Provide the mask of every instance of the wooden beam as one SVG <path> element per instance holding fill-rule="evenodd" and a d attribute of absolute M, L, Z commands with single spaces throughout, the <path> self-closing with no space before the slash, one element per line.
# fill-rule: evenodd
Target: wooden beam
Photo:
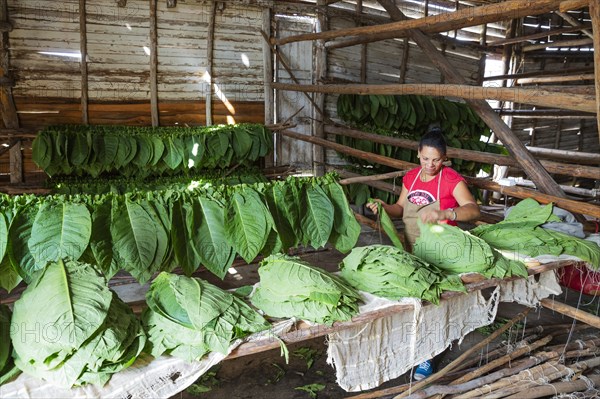
<path fill-rule="evenodd" d="M 212 98 L 214 86 L 213 71 L 214 38 L 217 4 L 217 0 L 212 0 L 211 3 L 207 35 L 207 70 L 206 72 L 208 76 L 207 82 L 209 87 L 206 96 L 206 125 L 213 125 L 212 114 Z"/>
<path fill-rule="evenodd" d="M 550 83 L 579 81 L 594 80 L 594 73 L 585 74 L 566 76 L 550 76 L 540 77 L 524 78 L 516 80 L 514 84 L 527 84 Z"/>
<path fill-rule="evenodd" d="M 554 35 L 558 35 L 563 33 L 567 33 L 576 32 L 582 29 L 578 27 L 568 27 L 566 28 L 562 28 L 551 30 L 549 30 L 533 34 L 495 41 L 488 43 L 487 46 L 490 47 L 503 46 L 503 45 L 520 43 L 526 41 L 549 37 Z"/>
<path fill-rule="evenodd" d="M 157 127 L 160 123 L 158 105 L 158 78 L 157 74 L 158 64 L 158 56 L 157 52 L 158 50 L 157 27 L 157 0 L 150 0 L 150 16 L 149 20 L 150 30 L 150 86 L 151 118 L 153 127 Z"/>
<path fill-rule="evenodd" d="M 86 0 L 79 0 L 79 13 L 80 35 L 80 49 L 81 59 L 80 63 L 81 75 L 81 101 L 82 123 L 86 125 L 89 123 L 88 108 L 88 79 L 87 56 L 87 31 Z"/>
<path fill-rule="evenodd" d="M 412 94 L 462 98 L 468 101 L 492 99 L 526 104 L 594 113 L 596 112 L 596 100 L 594 96 L 575 94 L 566 94 L 538 89 L 469 86 L 465 84 L 392 84 L 370 85 L 353 84 L 339 85 L 305 85 L 274 83 L 274 89 L 281 90 L 320 93 L 401 95 Z M 499 117 L 493 110 L 489 108 L 494 117 Z M 491 127 L 491 123 L 482 118 Z M 506 138 L 501 140 L 506 143 Z"/>
<path fill-rule="evenodd" d="M 313 83 L 320 84 L 323 80 L 327 78 L 327 52 L 324 45 L 324 41 L 318 40 L 313 42 L 313 48 L 315 60 L 315 73 L 313 76 Z M 316 107 L 313 111 L 313 115 L 318 116 L 313 121 L 313 136 L 325 139 L 324 126 L 324 120 L 323 115 L 320 115 L 316 108 L 323 111 L 325 108 L 325 93 L 319 93 L 314 96 Z M 322 176 L 325 172 L 325 151 L 323 147 L 319 146 L 312 146 L 313 158 L 313 174 L 316 176 Z M 327 7 L 326 0 L 317 0 L 317 6 L 316 31 L 319 32 L 328 29 L 327 12 Z"/>
<path fill-rule="evenodd" d="M 510 18 L 514 19 L 530 15 L 540 15 L 556 10 L 560 6 L 561 0 L 509 0 L 504 2 L 482 6 L 465 8 L 459 11 L 440 14 L 412 20 L 405 20 L 374 26 L 341 29 L 319 33 L 303 34 L 277 39 L 273 37 L 272 42 L 277 45 L 281 45 L 294 42 L 310 40 L 329 40 L 341 37 L 368 35 L 389 32 L 396 32 L 398 37 L 406 37 L 408 29 L 419 29 L 424 32 L 433 33 L 446 32 L 462 28 L 500 21 Z"/>
<path fill-rule="evenodd" d="M 7 129 L 19 129 L 19 121 L 11 86 L 2 86 L 0 89 L 0 104 L 2 117 L 4 125 Z M 10 183 L 23 183 L 23 165 L 21 145 L 20 140 L 11 146 L 9 155 Z M 0 77 L 7 77 L 10 66 L 10 61 L 8 44 L 9 40 L 7 31 L 0 32 Z M 9 21 L 7 0 L 0 0 L 0 22 L 7 22 Z"/>
<path fill-rule="evenodd" d="M 522 47 L 521 51 L 525 52 L 529 52 L 548 48 L 549 47 L 559 47 L 557 48 L 566 47 L 573 47 L 582 46 L 586 45 L 593 44 L 593 40 L 589 38 L 585 38 L 583 39 L 577 39 L 560 41 L 529 45 Z"/>
<path fill-rule="evenodd" d="M 542 204 L 552 203 L 556 206 L 577 214 L 581 214 L 588 215 L 593 217 L 600 218 L 600 206 L 589 203 L 564 198 L 546 194 L 530 189 L 517 186 L 502 186 L 497 183 L 490 180 L 465 176 L 467 183 L 481 189 L 495 191 L 510 196 L 523 199 L 528 198 L 532 198 Z"/>
<path fill-rule="evenodd" d="M 418 142 L 410 140 L 374 134 L 336 126 L 326 126 L 325 130 L 327 133 L 371 141 L 377 143 L 415 150 L 418 148 Z M 509 156 L 451 147 L 447 147 L 447 155 L 451 158 L 456 158 L 488 164 L 497 165 L 519 167 L 513 158 Z M 583 177 L 592 179 L 596 179 L 600 174 L 600 168 L 596 167 L 580 165 L 559 163 L 551 161 L 540 161 L 541 165 L 550 173 L 576 177 Z M 588 158 L 595 162 L 597 158 Z M 582 154 L 582 158 L 585 158 L 585 154 Z"/>
<path fill-rule="evenodd" d="M 593 39 L 593 36 L 590 30 L 589 30 L 580 22 L 568 14 L 566 10 L 562 10 L 560 11 L 556 11 L 555 13 L 560 16 L 566 21 L 573 26 L 576 27 L 580 28 L 581 31 L 588 37 Z"/>
<path fill-rule="evenodd" d="M 333 169 L 345 179 L 339 180 L 338 184 L 345 185 L 358 183 L 377 182 L 383 180 L 392 179 L 404 176 L 408 171 L 398 171 L 374 175 L 365 176 L 349 172 L 347 173 L 342 169 Z M 397 190 L 393 190 L 390 192 L 400 193 L 400 188 L 397 188 Z M 388 183 L 390 188 L 392 185 Z"/>
<path fill-rule="evenodd" d="M 266 41 L 262 42 L 263 65 L 264 109 L 264 125 L 272 125 L 274 122 L 275 112 L 274 101 L 274 93 L 272 85 L 274 77 L 273 68 L 274 63 L 273 56 L 269 43 Z M 271 34 L 271 17 L 272 15 L 271 8 L 264 7 L 262 10 L 262 31 L 269 35 Z M 275 151 L 271 151 L 265 158 L 265 167 L 273 167 L 275 164 Z M 274 135 L 279 136 L 275 131 Z"/>
<path fill-rule="evenodd" d="M 544 71 L 546 70 L 535 71 L 513 74 L 509 74 L 489 76 L 484 78 L 484 81 L 504 80 L 511 79 L 518 79 L 530 77 L 549 76 L 561 76 L 578 74 L 589 73 L 594 73 L 594 67 L 573 68 L 569 69 L 564 69 L 557 71 Z"/>
<path fill-rule="evenodd" d="M 600 317 L 591 314 L 566 304 L 556 301 L 553 299 L 545 298 L 540 301 L 541 305 L 544 307 L 567 316 L 576 320 L 580 321 L 596 328 L 600 328 Z"/>
<path fill-rule="evenodd" d="M 570 10 L 574 10 L 586 7 L 589 5 L 588 0 L 566 0 L 561 3 L 561 4 L 559 8 L 559 11 L 564 12 L 566 12 Z"/>
<path fill-rule="evenodd" d="M 597 117 L 600 118 L 600 6 L 597 1 L 591 0 L 589 4 L 589 10 L 593 28 L 594 48 L 595 81 L 596 99 L 597 103 L 596 108 Z M 600 141 L 600 120 L 597 122 L 599 139 Z"/>

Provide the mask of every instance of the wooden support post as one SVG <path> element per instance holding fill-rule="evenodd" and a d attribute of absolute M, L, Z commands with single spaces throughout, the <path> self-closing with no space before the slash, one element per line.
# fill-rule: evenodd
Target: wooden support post
<path fill-rule="evenodd" d="M 406 77 L 408 64 L 410 45 L 408 38 L 403 39 L 403 51 L 400 70 L 399 83 L 404 84 L 406 81 Z"/>
<path fill-rule="evenodd" d="M 88 108 L 88 79 L 87 56 L 87 45 L 86 0 L 79 0 L 79 12 L 80 34 L 81 74 L 81 101 L 82 123 L 86 125 L 89 123 Z"/>
<path fill-rule="evenodd" d="M 482 52 L 480 56 L 478 67 L 478 76 L 477 85 L 482 86 L 485 77 L 486 61 L 487 56 L 485 52 Z M 485 46 L 487 39 L 487 24 L 483 24 L 480 37 L 480 45 Z"/>
<path fill-rule="evenodd" d="M 151 116 L 152 126 L 155 127 L 159 126 L 160 122 L 159 118 L 158 101 L 158 84 L 157 80 L 158 58 L 157 17 L 157 4 L 158 0 L 150 0 L 150 17 L 149 21 L 150 27 L 150 88 Z"/>
<path fill-rule="evenodd" d="M 274 94 L 272 85 L 273 81 L 273 58 L 271 49 L 269 45 L 266 41 L 263 41 L 263 46 L 262 50 L 263 56 L 264 104 L 265 109 L 264 118 L 265 125 L 272 125 L 274 122 L 275 113 L 274 108 Z M 271 34 L 271 9 L 266 7 L 262 9 L 262 31 L 266 32 L 267 36 Z M 266 156 L 265 161 L 265 167 L 271 167 L 275 165 L 275 150 Z M 273 133 L 277 137 L 279 133 Z"/>
<path fill-rule="evenodd" d="M 212 0 L 211 4 L 207 36 L 207 68 L 206 75 L 207 73 L 208 92 L 206 95 L 206 125 L 213 125 L 212 112 L 212 105 L 213 83 L 214 82 L 213 73 L 214 34 L 217 4 L 217 0 Z"/>
<path fill-rule="evenodd" d="M 306 85 L 274 83 L 274 88 L 280 90 L 321 93 L 356 94 L 373 94 L 396 95 L 415 94 L 435 96 L 442 96 L 464 98 L 474 109 L 476 104 L 482 103 L 488 104 L 484 101 L 476 100 L 494 99 L 554 108 L 568 109 L 592 113 L 596 113 L 596 100 L 595 96 L 550 91 L 534 89 L 471 86 L 466 84 L 392 84 L 370 85 L 352 84 Z M 495 111 L 487 105 L 484 121 L 491 127 L 495 127 L 495 132 L 501 129 L 496 118 L 501 121 Z M 510 151 L 516 152 L 524 148 L 523 144 L 514 137 L 500 137 Z M 519 150 L 514 148 L 519 146 Z"/>
<path fill-rule="evenodd" d="M 589 8 L 593 29 L 594 51 L 595 79 L 595 85 L 597 106 L 596 107 L 597 118 L 600 118 L 600 5 L 596 0 L 591 0 L 589 4 Z M 599 139 L 600 141 L 600 121 L 597 121 Z"/>
<path fill-rule="evenodd" d="M 325 43 L 321 39 L 313 42 L 315 58 L 315 73 L 313 79 L 313 83 L 320 84 L 327 78 L 327 52 L 325 48 Z M 316 107 L 313 111 L 313 136 L 325 139 L 324 124 L 324 119 L 322 113 L 325 108 L 325 93 L 319 93 L 314 96 Z M 313 174 L 316 176 L 322 176 L 325 172 L 325 148 L 314 144 L 312 148 L 313 154 Z M 317 13 L 316 28 L 317 32 L 327 30 L 327 7 L 326 0 L 317 0 Z"/>
<path fill-rule="evenodd" d="M 560 119 L 557 121 L 557 125 L 555 135 L 554 149 L 558 149 L 560 148 L 560 144 L 562 131 L 562 122 Z"/>
<path fill-rule="evenodd" d="M 360 80 L 361 83 L 367 83 L 367 43 L 362 43 L 361 46 L 361 54 L 360 61 L 361 59 Z M 358 26 L 362 26 L 362 21 L 361 23 L 363 5 L 362 4 L 362 0 L 357 0 L 356 7 L 357 20 Z"/>
<path fill-rule="evenodd" d="M 19 122 L 11 86 L 2 86 L 0 89 L 0 104 L 2 117 L 4 124 L 7 129 L 19 129 Z M 10 149 L 9 157 L 10 161 L 10 183 L 23 183 L 23 166 L 21 146 L 21 142 L 19 139 Z M 7 31 L 0 32 L 0 77 L 7 77 L 10 67 L 8 44 L 8 35 Z M 8 22 L 8 9 L 7 0 L 0 0 L 0 22 Z"/>

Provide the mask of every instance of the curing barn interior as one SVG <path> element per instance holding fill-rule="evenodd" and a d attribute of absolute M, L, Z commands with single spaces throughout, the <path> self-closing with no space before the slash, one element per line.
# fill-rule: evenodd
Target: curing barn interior
<path fill-rule="evenodd" d="M 0 397 L 5 398 L 525 398 L 600 398 L 600 270 L 600 3 L 596 0 L 106 0 L 0 0 Z"/>

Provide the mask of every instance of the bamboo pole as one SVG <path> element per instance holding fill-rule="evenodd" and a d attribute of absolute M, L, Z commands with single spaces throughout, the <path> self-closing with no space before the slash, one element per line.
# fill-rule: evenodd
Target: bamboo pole
<path fill-rule="evenodd" d="M 389 32 L 395 32 L 397 37 L 405 37 L 408 30 L 419 29 L 424 32 L 431 33 L 446 32 L 454 30 L 503 20 L 509 18 L 518 18 L 526 16 L 544 14 L 556 10 L 560 6 L 561 0 L 539 0 L 533 1 L 509 0 L 498 4 L 493 4 L 476 7 L 465 8 L 459 11 L 439 14 L 417 19 L 394 22 L 375 26 L 341 29 L 319 33 L 302 34 L 278 39 L 273 38 L 272 43 L 278 45 L 301 41 L 314 40 L 329 40 L 341 37 L 367 35 Z"/>
<path fill-rule="evenodd" d="M 208 77 L 207 81 L 208 85 L 208 93 L 206 94 L 205 105 L 206 125 L 213 125 L 212 112 L 212 97 L 214 89 L 213 65 L 214 59 L 213 55 L 214 53 L 214 38 L 217 3 L 217 0 L 211 0 L 210 9 L 209 21 L 207 29 L 207 72 Z"/>
<path fill-rule="evenodd" d="M 600 328 L 600 317 L 593 315 L 581 310 L 565 304 L 546 298 L 540 301 L 541 305 L 547 308 L 575 319 L 597 328 Z"/>
<path fill-rule="evenodd" d="M 595 79 L 596 101 L 596 113 L 598 118 L 600 118 L 600 5 L 596 0 L 591 0 L 589 4 L 589 10 L 593 28 L 594 52 Z M 597 122 L 599 141 L 600 139 L 600 122 Z"/>
<path fill-rule="evenodd" d="M 81 59 L 80 63 L 81 77 L 81 99 L 82 123 L 86 125 L 89 123 L 88 108 L 88 79 L 87 56 L 87 33 L 86 0 L 79 0 L 79 15 L 80 37 L 80 49 Z"/>
<path fill-rule="evenodd" d="M 275 83 L 274 88 L 280 90 L 320 93 L 355 94 L 368 94 L 401 95 L 412 94 L 447 97 L 455 97 L 462 98 L 472 103 L 476 100 L 492 99 L 554 108 L 567 109 L 592 113 L 596 113 L 596 100 L 595 96 L 548 91 L 539 89 L 532 89 L 497 87 L 479 87 L 462 84 L 387 84 L 371 85 L 354 84 L 338 85 L 334 84 L 318 85 L 307 85 Z M 497 114 L 490 108 L 490 112 L 497 118 Z"/>
<path fill-rule="evenodd" d="M 330 134 L 340 135 L 354 138 L 368 140 L 373 142 L 415 150 L 418 148 L 418 142 L 410 140 L 391 137 L 334 126 L 326 126 L 325 131 Z M 447 147 L 447 155 L 452 158 L 456 158 L 490 164 L 509 166 L 515 166 L 515 161 L 512 157 L 504 155 L 487 153 L 478 151 Z M 581 165 L 566 164 L 550 161 L 541 161 L 541 165 L 550 173 L 563 174 L 570 176 L 577 177 L 595 178 L 600 175 L 600 168 Z M 595 161 L 596 154 L 590 154 Z"/>
<path fill-rule="evenodd" d="M 507 323 L 478 343 L 464 352 L 457 358 L 438 372 L 418 382 L 412 386 L 412 389 L 394 397 L 394 399 L 402 398 L 407 396 L 406 393 L 410 393 L 412 391 L 416 391 L 433 382 L 438 380 L 441 377 L 458 366 L 473 353 L 486 346 L 490 342 L 492 341 L 525 317 L 532 308 L 528 308 L 517 315 Z"/>

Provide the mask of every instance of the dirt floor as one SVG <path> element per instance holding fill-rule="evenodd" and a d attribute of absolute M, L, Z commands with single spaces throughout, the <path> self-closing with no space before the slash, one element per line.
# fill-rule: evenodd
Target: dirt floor
<path fill-rule="evenodd" d="M 290 356 L 288 364 L 277 349 L 225 361 L 215 367 L 189 388 L 173 397 L 183 399 L 197 398 L 216 399 L 286 398 L 294 399 L 317 398 L 326 399 L 350 398 L 360 393 L 347 393 L 337 385 L 334 367 L 326 363 L 327 353 L 326 337 L 319 337 L 311 340 L 288 346 Z M 547 326 L 560 324 L 575 325 L 571 319 L 546 309 L 541 308 L 530 312 L 520 329 L 514 328 L 478 353 L 483 357 L 489 349 L 506 340 L 513 342 L 522 336 L 522 329 L 540 325 Z M 437 370 L 442 368 L 458 357 L 465 351 L 485 338 L 492 328 L 485 331 L 475 331 L 467 336 L 460 345 L 456 344 L 434 359 Z M 231 274 L 219 285 L 232 288 L 256 281 L 258 277 L 256 265 L 237 267 L 235 273 Z M 306 254 L 302 257 L 311 263 L 333 271 L 337 270 L 337 265 L 343 256 L 335 251 L 328 250 Z M 566 290 L 557 300 L 576 306 L 579 303 L 592 313 L 598 314 L 599 300 L 570 290 Z M 510 319 L 526 307 L 511 303 L 502 303 L 499 308 L 497 320 Z M 361 240 L 358 245 L 364 245 L 387 242 L 385 238 L 369 229 L 361 235 Z M 374 391 L 409 383 L 411 373 L 407 373 L 378 387 Z M 578 336 L 576 331 L 569 339 L 574 341 Z M 210 274 L 203 277 L 211 280 Z M 393 397 L 393 395 L 380 396 L 376 397 Z"/>

